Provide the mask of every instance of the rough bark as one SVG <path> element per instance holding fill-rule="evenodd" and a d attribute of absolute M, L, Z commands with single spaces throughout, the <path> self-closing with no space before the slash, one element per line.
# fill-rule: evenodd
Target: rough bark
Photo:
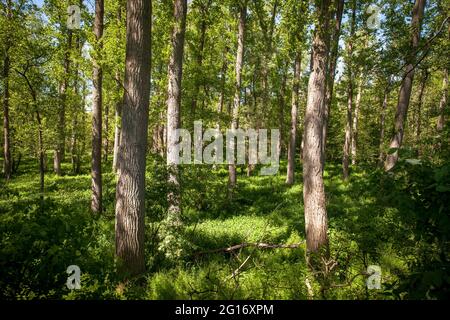
<path fill-rule="evenodd" d="M 301 58 L 300 53 L 297 53 L 295 58 L 294 67 L 294 76 L 292 86 L 291 109 L 291 116 L 290 131 L 288 149 L 288 160 L 287 171 L 286 184 L 291 185 L 294 183 L 295 165 L 295 158 L 296 144 L 298 116 L 299 92 L 299 87 L 301 68 Z"/>
<path fill-rule="evenodd" d="M 127 0 L 126 52 L 124 88 L 124 98 L 122 120 L 122 138 L 119 155 L 119 171 L 116 195 L 116 220 L 115 224 L 116 246 L 116 255 L 119 260 L 121 271 L 126 275 L 134 275 L 142 273 L 145 269 L 144 252 L 145 181 L 146 156 L 149 109 L 151 49 L 151 1 L 145 0 Z"/>
<path fill-rule="evenodd" d="M 231 129 L 237 129 L 239 124 L 238 123 L 240 103 L 241 79 L 242 65 L 243 67 L 245 33 L 246 17 L 247 11 L 246 4 L 242 4 L 240 8 L 238 28 L 238 42 L 236 58 L 235 71 L 235 89 L 233 106 L 232 113 Z M 235 187 L 236 183 L 236 167 L 234 163 L 229 164 L 229 178 L 228 182 L 229 190 L 230 191 Z"/>
<path fill-rule="evenodd" d="M 404 131 L 404 122 L 407 116 L 415 70 L 414 64 L 415 62 L 415 56 L 417 53 L 417 49 L 419 45 L 421 25 L 423 15 L 425 6 L 425 0 L 416 0 L 413 8 L 411 25 L 412 33 L 411 50 L 406 68 L 406 72 L 401 86 L 399 96 L 395 118 L 394 133 L 390 141 L 390 146 L 389 144 L 390 151 L 386 158 L 385 165 L 385 170 L 388 171 L 392 169 L 398 161 L 399 157 L 398 149 L 402 146 Z"/>
<path fill-rule="evenodd" d="M 180 185 L 178 167 L 175 163 L 177 154 L 174 152 L 178 140 L 176 134 L 176 130 L 180 125 L 180 118 L 182 70 L 186 24 L 187 0 L 174 0 L 174 24 L 172 32 L 172 50 L 168 70 L 168 89 L 167 112 L 167 152 L 168 174 L 168 192 L 167 196 L 168 204 L 168 220 L 172 226 L 177 226 L 181 225 L 181 200 Z"/>
<path fill-rule="evenodd" d="M 119 148 L 121 140 L 121 129 L 120 122 L 122 114 L 122 105 L 123 101 L 120 97 L 117 102 L 116 100 L 115 107 L 115 123 L 114 136 L 113 159 L 113 171 L 117 173 L 118 167 L 118 156 Z M 116 90 L 121 90 L 121 82 L 118 70 L 115 75 L 116 86 Z"/>
<path fill-rule="evenodd" d="M 93 62 L 94 66 L 93 71 L 93 86 L 92 129 L 92 160 L 91 167 L 92 185 L 91 208 L 92 212 L 98 214 L 102 212 L 102 172 L 101 168 L 102 144 L 102 69 L 97 60 L 101 55 L 101 40 L 103 33 L 104 0 L 95 0 L 95 9 L 94 32 L 96 44 L 97 57 Z"/>
<path fill-rule="evenodd" d="M 303 173 L 303 182 L 304 186 L 303 190 L 305 223 L 307 246 L 308 253 L 316 252 L 323 247 L 327 247 L 328 239 L 327 233 L 328 223 L 326 207 L 323 174 L 323 153 L 322 144 L 323 122 L 325 103 L 325 88 L 327 72 L 327 58 L 329 50 L 327 40 L 327 35 L 329 20 L 329 0 L 315 1 L 318 22 L 316 24 L 312 47 L 312 71 L 310 75 L 308 86 L 308 95 L 304 123 Z"/>

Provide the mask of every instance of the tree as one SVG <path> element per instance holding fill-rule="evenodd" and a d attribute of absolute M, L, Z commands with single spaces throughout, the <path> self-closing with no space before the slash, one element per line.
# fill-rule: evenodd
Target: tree
<path fill-rule="evenodd" d="M 297 120 L 299 93 L 299 86 L 301 69 L 300 53 L 297 53 L 295 58 L 294 67 L 294 75 L 292 87 L 291 110 L 291 122 L 289 139 L 288 150 L 288 162 L 287 171 L 286 184 L 291 185 L 294 183 L 295 163 L 296 138 L 297 134 Z"/>
<path fill-rule="evenodd" d="M 308 253 L 315 253 L 328 244 L 328 238 L 327 234 L 328 226 L 323 176 L 324 163 L 323 158 L 322 139 L 324 120 L 325 96 L 326 92 L 325 88 L 327 73 L 327 57 L 329 53 L 328 40 L 329 12 L 330 0 L 318 1 L 315 1 L 316 20 L 312 46 L 312 71 L 309 78 L 308 89 L 308 95 L 304 123 L 303 171 L 303 192 L 306 236 L 307 248 Z"/>
<path fill-rule="evenodd" d="M 442 94 L 439 105 L 439 116 L 437 124 L 437 131 L 440 132 L 442 131 L 444 126 L 445 120 L 445 108 L 447 104 L 448 88 L 448 81 L 449 83 L 448 76 L 448 69 L 444 69 L 444 74 L 442 88 Z"/>
<path fill-rule="evenodd" d="M 167 219 L 171 227 L 178 228 L 181 224 L 181 205 L 180 184 L 178 168 L 176 161 L 178 155 L 177 148 L 178 138 L 176 131 L 180 125 L 181 84 L 182 80 L 183 57 L 186 26 L 187 0 L 175 0 L 173 9 L 174 15 L 174 23 L 171 40 L 172 44 L 172 48 L 168 70 L 168 78 L 167 123 L 167 152 L 168 174 L 168 185 L 169 191 L 167 195 L 168 205 L 168 215 Z"/>
<path fill-rule="evenodd" d="M 115 226 L 116 244 L 116 255 L 119 260 L 121 271 L 127 275 L 134 275 L 142 273 L 145 269 L 144 251 L 145 177 L 150 85 L 151 49 L 151 1 L 143 0 L 127 0 L 126 62 L 124 86 L 124 100 L 122 112 L 122 140 L 120 146 L 119 172 L 116 193 L 116 222 Z"/>
<path fill-rule="evenodd" d="M 411 51 L 408 56 L 406 69 L 400 89 L 395 118 L 394 133 L 389 144 L 390 151 L 386 158 L 385 165 L 385 170 L 388 171 L 392 169 L 398 161 L 399 155 L 399 149 L 402 145 L 404 132 L 404 122 L 406 118 L 410 100 L 411 93 L 415 70 L 415 57 L 417 54 L 417 50 L 419 46 L 421 26 L 426 0 L 416 0 L 413 8 L 411 26 L 412 30 Z"/>
<path fill-rule="evenodd" d="M 241 87 L 241 74 L 243 65 L 244 51 L 245 31 L 247 8 L 246 4 L 246 0 L 244 0 L 244 3 L 240 3 L 239 10 L 238 35 L 238 43 L 236 56 L 235 69 L 235 88 L 232 113 L 231 129 L 236 130 L 239 125 L 239 112 L 241 96 L 240 97 Z M 233 158 L 233 163 L 229 164 L 229 178 L 228 182 L 229 186 L 229 195 L 232 191 L 236 185 L 236 166 Z M 234 154 L 234 148 L 233 151 Z"/>
<path fill-rule="evenodd" d="M 99 63 L 101 47 L 101 40 L 103 33 L 104 0 L 95 0 L 95 15 L 94 28 L 96 52 L 97 57 L 94 59 L 93 78 L 93 93 L 92 128 L 92 165 L 91 169 L 92 181 L 92 188 L 91 209 L 94 213 L 98 214 L 102 212 L 102 172 L 101 163 L 102 141 L 102 69 Z"/>

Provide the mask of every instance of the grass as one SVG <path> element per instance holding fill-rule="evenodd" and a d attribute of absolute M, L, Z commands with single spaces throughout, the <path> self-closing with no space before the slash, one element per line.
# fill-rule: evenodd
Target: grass
<path fill-rule="evenodd" d="M 297 172 L 295 186 L 285 186 L 285 163 L 281 166 L 279 175 L 245 177 L 245 170 L 241 170 L 233 200 L 229 201 L 226 194 L 226 168 L 183 167 L 183 194 L 185 229 L 183 255 L 175 259 L 168 258 L 159 250 L 158 242 L 161 238 L 159 226 L 166 209 L 163 163 L 157 159 L 150 158 L 147 172 L 146 255 L 148 272 L 141 277 L 124 282 L 117 278 L 114 256 L 114 203 L 115 179 L 112 173 L 104 174 L 104 203 L 105 211 L 101 217 L 94 217 L 89 213 L 90 179 L 86 166 L 80 175 L 67 174 L 61 177 L 46 173 L 45 211 L 39 212 L 38 177 L 34 162 L 23 162 L 18 175 L 6 185 L 0 185 L 3 190 L 0 195 L 1 249 L 1 296 L 10 299 L 56 298 L 77 299 L 307 299 L 305 277 L 309 272 L 305 265 L 304 244 L 297 249 L 256 249 L 251 247 L 228 253 L 223 252 L 197 255 L 197 252 L 225 247 L 245 242 L 264 242 L 278 244 L 305 243 L 301 172 Z M 409 209 L 395 204 L 373 180 L 380 178 L 361 169 L 353 172 L 349 183 L 341 180 L 340 165 L 327 165 L 325 175 L 331 257 L 339 263 L 330 276 L 327 288 L 316 298 L 357 299 L 400 298 L 405 295 L 395 293 L 400 279 L 412 273 L 413 263 L 418 257 L 418 240 L 403 214 Z M 367 269 L 370 264 L 380 265 L 383 273 L 383 290 L 367 290 L 364 276 L 354 276 Z M 66 267 L 72 264 L 80 265 L 82 275 L 82 290 L 70 291 L 65 287 Z M 64 172 L 70 172 L 69 166 L 64 166 Z M 103 171 L 109 172 L 110 164 Z"/>

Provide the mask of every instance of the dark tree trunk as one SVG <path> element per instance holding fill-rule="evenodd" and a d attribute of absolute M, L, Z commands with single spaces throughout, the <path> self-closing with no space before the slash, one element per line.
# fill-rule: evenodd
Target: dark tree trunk
<path fill-rule="evenodd" d="M 443 130 L 445 121 L 445 109 L 447 104 L 448 94 L 448 82 L 449 84 L 448 76 L 448 69 L 445 69 L 444 72 L 443 84 L 442 89 L 442 95 L 439 106 L 439 116 L 437 124 L 437 131 L 440 132 Z"/>
<path fill-rule="evenodd" d="M 102 144 L 102 69 L 97 60 L 101 58 L 101 40 L 103 33 L 104 0 L 95 0 L 95 12 L 94 31 L 96 44 L 97 48 L 96 52 L 97 56 L 94 60 L 93 79 L 93 99 L 92 122 L 92 163 L 91 167 L 92 187 L 91 210 L 96 214 L 100 214 L 102 211 L 102 172 L 101 168 Z"/>
<path fill-rule="evenodd" d="M 116 255 L 119 259 L 120 269 L 125 275 L 136 275 L 145 271 L 144 248 L 145 186 L 146 153 L 147 145 L 151 58 L 151 1 L 145 0 L 127 0 L 126 55 L 124 89 L 124 100 L 122 112 L 122 140 L 120 144 L 118 181 L 116 193 L 116 222 L 115 226 L 116 242 Z"/>
<path fill-rule="evenodd" d="M 3 91 L 3 126 L 4 148 L 4 161 L 3 166 L 4 176 L 7 181 L 11 178 L 12 170 L 11 152 L 10 145 L 10 129 L 9 122 L 10 124 L 9 111 L 9 97 L 10 99 L 9 90 L 9 78 L 10 62 L 7 50 L 3 62 L 3 82 L 4 86 Z"/>
<path fill-rule="evenodd" d="M 421 25 L 423 15 L 425 6 L 425 0 L 416 0 L 413 10 L 411 26 L 412 26 L 412 42 L 410 55 L 408 58 L 408 63 L 405 75 L 400 90 L 395 119 L 394 133 L 391 139 L 389 147 L 392 151 L 386 156 L 385 166 L 385 170 L 388 171 L 392 169 L 398 161 L 399 155 L 398 149 L 402 146 L 404 131 L 404 122 L 407 116 L 415 70 L 414 64 L 415 62 L 415 56 L 417 53 L 417 49 L 419 45 Z"/>

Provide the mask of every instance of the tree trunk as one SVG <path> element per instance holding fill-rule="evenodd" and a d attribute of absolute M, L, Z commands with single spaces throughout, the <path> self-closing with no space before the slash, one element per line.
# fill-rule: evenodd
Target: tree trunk
<path fill-rule="evenodd" d="M 118 99 L 118 100 L 115 105 L 115 129 L 114 134 L 113 167 L 113 171 L 117 173 L 118 167 L 118 153 L 120 148 L 121 136 L 121 131 L 120 122 L 122 114 L 122 99 Z M 116 90 L 121 90 L 121 83 L 120 76 L 118 71 L 117 70 L 115 76 L 116 86 Z"/>
<path fill-rule="evenodd" d="M 120 144 L 118 181 L 116 193 L 116 221 L 115 225 L 116 243 L 116 255 L 119 259 L 120 269 L 125 275 L 134 275 L 142 273 L 145 269 L 144 249 L 145 185 L 146 153 L 147 144 L 150 85 L 151 55 L 151 1 L 145 0 L 127 0 L 126 52 L 124 88 L 124 98 L 122 120 L 122 140 Z"/>
<path fill-rule="evenodd" d="M 326 92 L 324 122 L 322 138 L 322 147 L 325 160 L 325 152 L 328 129 L 328 125 L 331 111 L 331 106 L 333 94 L 334 84 L 338 54 L 339 50 L 339 41 L 341 30 L 341 25 L 344 8 L 344 0 L 335 0 L 336 10 L 334 20 L 334 27 L 332 37 L 330 42 L 331 44 L 331 51 L 329 59 L 329 65 L 327 81 Z"/>
<path fill-rule="evenodd" d="M 421 117 L 424 95 L 427 80 L 428 76 L 428 71 L 424 69 L 424 72 L 421 83 L 420 88 L 417 104 L 415 124 L 416 128 L 415 133 L 415 138 L 417 150 L 417 156 L 421 156 L 421 142 L 420 138 L 421 134 Z"/>
<path fill-rule="evenodd" d="M 304 186 L 303 191 L 307 252 L 310 253 L 316 252 L 323 247 L 327 247 L 328 239 L 327 235 L 328 223 L 326 207 L 323 174 L 323 169 L 324 165 L 322 143 L 324 109 L 325 107 L 325 88 L 327 73 L 327 57 L 329 52 L 327 35 L 329 20 L 329 0 L 315 0 L 318 17 L 318 21 L 316 24 L 312 47 L 312 71 L 309 78 L 307 103 L 304 124 L 303 173 L 303 182 Z"/>
<path fill-rule="evenodd" d="M 168 73 L 168 89 L 167 112 L 167 153 L 168 175 L 168 192 L 167 196 L 168 204 L 168 221 L 171 226 L 176 227 L 181 226 L 181 194 L 178 168 L 176 161 L 178 154 L 175 150 L 178 142 L 176 131 L 180 125 L 180 114 L 181 98 L 182 68 L 185 36 L 186 24 L 187 0 L 174 0 L 174 26 L 172 32 L 172 51 L 169 64 Z"/>
<path fill-rule="evenodd" d="M 440 132 L 443 130 L 445 121 L 445 108 L 447 104 L 448 88 L 448 82 L 449 84 L 448 75 L 448 69 L 444 69 L 444 75 L 442 89 L 442 95 L 439 106 L 439 116 L 437 124 L 437 131 Z"/>
<path fill-rule="evenodd" d="M 9 125 L 10 121 L 9 114 L 9 97 L 10 99 L 9 90 L 9 78 L 10 62 L 8 52 L 5 52 L 4 62 L 3 67 L 3 80 L 4 84 L 3 95 L 3 125 L 4 147 L 4 161 L 3 166 L 4 176 L 7 181 L 11 178 L 12 169 L 12 165 L 10 145 L 10 129 Z"/>
<path fill-rule="evenodd" d="M 291 108 L 291 123 L 289 140 L 288 149 L 288 160 L 287 171 L 286 184 L 291 185 L 294 183 L 295 165 L 296 138 L 297 134 L 297 119 L 299 99 L 299 86 L 301 70 L 301 53 L 297 52 L 295 59 L 294 66 L 294 75 L 292 87 Z"/>
<path fill-rule="evenodd" d="M 353 0 L 352 16 L 351 20 L 350 33 L 347 44 L 348 58 L 346 63 L 347 67 L 348 78 L 347 89 L 347 108 L 346 119 L 345 134 L 343 150 L 343 179 L 347 180 L 349 176 L 349 169 L 350 155 L 352 140 L 352 125 L 353 95 L 353 63 L 352 59 L 353 53 L 353 41 L 355 31 L 356 17 L 356 2 L 357 1 Z"/>
<path fill-rule="evenodd" d="M 351 145 L 351 153 L 352 157 L 351 161 L 352 165 L 356 165 L 357 153 L 358 128 L 359 116 L 362 92 L 363 80 L 361 75 L 359 79 L 359 83 L 358 86 L 354 112 L 353 117 L 352 139 L 351 140 L 352 144 Z"/>
<path fill-rule="evenodd" d="M 245 33 L 246 16 L 247 12 L 246 3 L 241 5 L 240 9 L 238 31 L 238 44 L 236 58 L 235 73 L 236 77 L 235 86 L 234 101 L 233 105 L 232 116 L 231 129 L 233 130 L 238 128 L 238 123 L 240 103 L 241 78 L 242 66 L 243 66 Z M 229 179 L 228 183 L 229 191 L 229 196 L 236 185 L 236 167 L 234 163 L 229 164 Z M 234 152 L 235 147 L 233 150 L 233 158 L 234 160 Z"/>
<path fill-rule="evenodd" d="M 384 161 L 384 150 L 383 152 L 384 147 L 385 125 L 385 114 L 387 109 L 389 90 L 389 83 L 384 92 L 384 94 L 381 111 L 380 118 L 380 132 L 379 153 L 379 164 L 382 165 Z"/>
<path fill-rule="evenodd" d="M 102 212 L 102 173 L 101 169 L 102 143 L 102 69 L 97 59 L 100 59 L 101 54 L 100 52 L 102 47 L 101 40 L 103 33 L 104 0 L 95 0 L 95 15 L 94 28 L 96 51 L 96 57 L 93 62 L 94 66 L 93 73 L 93 99 L 92 122 L 92 164 L 91 168 L 92 186 L 91 209 L 93 213 L 98 214 Z"/>
<path fill-rule="evenodd" d="M 404 130 L 404 122 L 407 116 L 415 70 L 414 65 L 420 38 L 421 23 L 424 11 L 425 4 L 426 0 L 415 0 L 415 4 L 413 9 L 411 27 L 412 25 L 412 42 L 410 55 L 408 59 L 408 64 L 406 68 L 406 73 L 401 85 L 395 118 L 394 134 L 393 135 L 390 142 L 390 151 L 386 158 L 385 165 L 385 170 L 388 171 L 392 169 L 398 161 L 399 155 L 399 149 L 402 145 Z"/>
<path fill-rule="evenodd" d="M 54 171 L 57 175 L 61 175 L 61 164 L 64 159 L 65 155 L 65 137 L 66 139 L 65 130 L 65 118 L 67 98 L 67 92 L 69 79 L 70 69 L 70 52 L 72 45 L 72 30 L 67 30 L 67 49 L 65 53 L 64 62 L 64 78 L 61 84 L 60 89 L 60 103 L 58 115 L 57 136 L 57 142 L 56 147 L 54 151 Z"/>

